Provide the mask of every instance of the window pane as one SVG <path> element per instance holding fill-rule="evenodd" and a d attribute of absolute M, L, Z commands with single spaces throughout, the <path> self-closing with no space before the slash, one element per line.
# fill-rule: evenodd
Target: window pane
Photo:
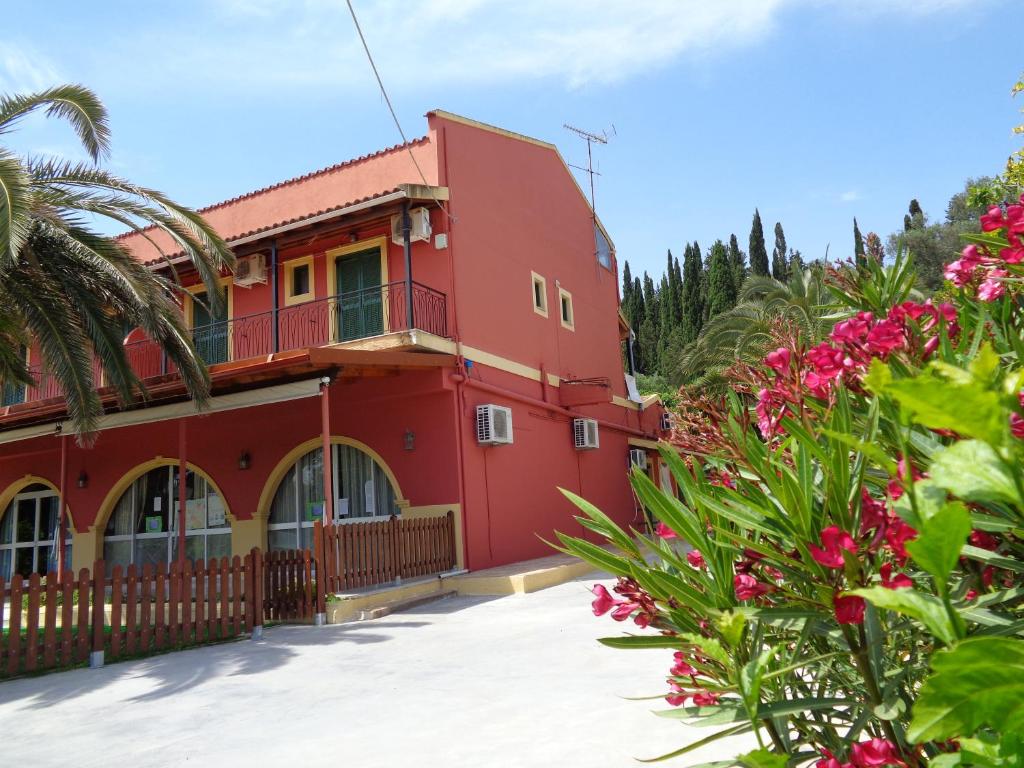
<path fill-rule="evenodd" d="M 33 561 L 34 547 L 20 547 L 15 550 L 15 573 L 19 574 L 25 577 L 29 577 L 33 571 Z"/>
<path fill-rule="evenodd" d="M 294 268 L 292 272 L 292 296 L 300 296 L 309 293 L 309 265 L 302 265 Z"/>
<path fill-rule="evenodd" d="M 103 556 L 108 574 L 111 572 L 114 565 L 121 565 L 124 569 L 131 563 L 132 547 L 132 541 L 104 541 Z"/>
<path fill-rule="evenodd" d="M 186 558 L 194 564 L 199 561 L 206 559 L 205 546 L 205 536 L 199 535 L 186 537 L 186 548 L 185 552 Z M 175 540 L 174 544 L 175 558 L 177 554 L 177 541 Z"/>
<path fill-rule="evenodd" d="M 10 549 L 0 550 L 0 576 L 8 580 L 11 576 L 11 570 L 13 559 L 13 551 Z"/>
<path fill-rule="evenodd" d="M 14 521 L 16 516 L 15 506 L 12 502 L 8 507 L 0 523 L 0 544 L 10 544 L 13 540 Z M 0 570 L 0 576 L 6 571 Z"/>
<path fill-rule="evenodd" d="M 49 546 L 42 546 L 37 548 L 37 562 L 36 571 L 41 575 L 45 575 L 50 571 L 56 571 L 56 561 L 53 548 Z"/>
<path fill-rule="evenodd" d="M 16 542 L 30 542 L 34 541 L 34 537 L 36 521 L 36 499 L 20 499 L 17 504 Z"/>
<path fill-rule="evenodd" d="M 297 541 L 297 529 L 287 529 L 285 530 L 272 530 L 268 531 L 268 548 L 271 550 L 295 549 Z"/>
<path fill-rule="evenodd" d="M 40 509 L 37 533 L 37 540 L 42 541 L 52 541 L 54 537 L 57 521 L 58 498 L 54 495 L 40 499 Z"/>
<path fill-rule="evenodd" d="M 135 563 L 140 570 L 147 563 L 155 566 L 161 563 L 167 562 L 167 537 L 162 537 L 164 536 L 150 539 L 141 539 L 137 540 L 135 550 Z"/>
<path fill-rule="evenodd" d="M 207 554 L 207 558 L 214 558 L 219 559 L 223 557 L 231 558 L 231 537 L 229 532 L 211 534 L 206 537 Z"/>
<path fill-rule="evenodd" d="M 297 469 L 293 466 L 287 473 L 279 486 L 272 504 L 269 520 L 270 524 L 285 523 L 295 523 L 297 518 L 295 481 L 296 482 Z"/>
<path fill-rule="evenodd" d="M 152 469 L 137 481 L 136 533 L 163 531 L 169 530 L 170 506 L 169 484 L 170 474 L 170 467 L 165 466 Z"/>

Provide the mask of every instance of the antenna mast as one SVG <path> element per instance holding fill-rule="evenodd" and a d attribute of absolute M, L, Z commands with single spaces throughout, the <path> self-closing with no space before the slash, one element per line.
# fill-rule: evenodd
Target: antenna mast
<path fill-rule="evenodd" d="M 588 164 L 585 168 L 580 166 L 569 164 L 573 168 L 586 172 L 589 176 L 590 186 L 590 199 L 593 217 L 596 219 L 595 189 L 594 176 L 602 175 L 593 169 L 592 152 L 592 144 L 596 143 L 604 145 L 608 144 L 609 138 L 607 132 L 603 131 L 598 134 L 581 129 L 565 123 L 563 127 L 586 141 L 588 153 Z M 613 124 L 611 134 L 616 135 L 615 129 Z"/>

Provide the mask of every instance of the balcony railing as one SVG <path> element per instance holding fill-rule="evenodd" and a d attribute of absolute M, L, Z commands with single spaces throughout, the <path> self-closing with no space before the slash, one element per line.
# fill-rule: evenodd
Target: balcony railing
<path fill-rule="evenodd" d="M 406 282 L 395 282 L 260 313 L 233 318 L 193 329 L 193 341 L 199 354 L 208 365 L 267 356 L 273 353 L 355 340 L 385 334 L 416 329 L 447 338 L 446 295 L 415 282 L 411 283 L 411 298 Z M 146 339 L 125 344 L 125 352 L 130 366 L 141 380 L 176 371 L 156 342 Z M 0 406 L 45 399 L 62 395 L 53 375 L 35 365 L 31 370 L 37 382 L 34 386 L 5 385 L 0 396 Z M 93 373 L 99 382 L 98 364 Z"/>

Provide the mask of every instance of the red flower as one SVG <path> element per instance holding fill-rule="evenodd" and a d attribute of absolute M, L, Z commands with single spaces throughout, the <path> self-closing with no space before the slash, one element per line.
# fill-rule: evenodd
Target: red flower
<path fill-rule="evenodd" d="M 611 615 L 614 620 L 619 622 L 627 620 L 632 614 L 634 610 L 637 606 L 634 603 L 626 602 L 618 603 L 616 608 L 612 611 Z"/>
<path fill-rule="evenodd" d="M 1022 417 L 1017 413 L 1015 412 L 1010 415 L 1009 419 L 1011 434 L 1018 439 L 1024 439 L 1024 417 Z"/>
<path fill-rule="evenodd" d="M 821 536 L 823 548 L 812 544 L 807 546 L 814 560 L 826 567 L 834 569 L 842 568 L 844 564 L 842 553 L 843 549 L 856 553 L 857 547 L 850 534 L 840 529 L 836 526 L 830 526 L 822 531 Z"/>
<path fill-rule="evenodd" d="M 660 537 L 664 539 L 673 539 L 678 538 L 678 534 L 662 522 L 658 522 L 655 528 L 655 533 Z"/>
<path fill-rule="evenodd" d="M 987 232 L 996 231 L 1008 225 L 1000 206 L 996 205 L 989 208 L 988 212 L 980 216 L 981 227 L 983 232 Z"/>
<path fill-rule="evenodd" d="M 986 550 L 993 551 L 997 549 L 999 545 L 999 540 L 994 536 L 986 532 L 979 530 L 973 530 L 969 537 L 969 543 L 974 546 Z"/>
<path fill-rule="evenodd" d="M 887 512 L 886 505 L 882 502 L 875 499 L 869 494 L 866 488 L 862 488 L 862 495 L 860 529 L 861 535 L 865 535 L 871 530 L 879 530 L 883 528 L 887 520 Z"/>
<path fill-rule="evenodd" d="M 592 593 L 597 597 L 592 603 L 593 612 L 595 616 L 602 616 L 614 607 L 620 602 L 613 598 L 606 588 L 600 584 L 595 584 L 592 588 Z"/>
<path fill-rule="evenodd" d="M 822 758 L 816 762 L 814 768 L 853 768 L 853 763 L 841 763 L 830 750 L 823 748 L 821 749 Z"/>
<path fill-rule="evenodd" d="M 994 301 L 1004 295 L 1006 291 L 1006 287 L 1002 279 L 1007 277 L 1009 273 L 1005 270 L 1001 269 L 994 269 L 988 273 L 986 278 L 979 287 L 977 295 L 979 300 L 986 302 Z"/>
<path fill-rule="evenodd" d="M 744 601 L 756 598 L 768 592 L 771 588 L 767 585 L 759 583 L 754 577 L 747 574 L 736 574 L 734 577 L 734 587 L 737 600 Z"/>
<path fill-rule="evenodd" d="M 965 247 L 962 252 L 961 258 L 947 265 L 944 272 L 944 277 L 954 283 L 957 287 L 961 287 L 971 282 L 978 267 L 982 262 L 982 257 L 977 245 L 972 244 Z"/>
<path fill-rule="evenodd" d="M 702 690 L 697 692 L 693 696 L 693 703 L 698 706 L 712 706 L 718 703 L 720 695 L 716 692 L 704 691 Z"/>
<path fill-rule="evenodd" d="M 693 568 L 703 569 L 706 565 L 704 558 L 699 550 L 692 550 L 686 554 L 687 561 Z"/>
<path fill-rule="evenodd" d="M 767 354 L 765 361 L 766 365 L 779 373 L 784 373 L 790 369 L 791 358 L 791 354 L 790 350 L 784 347 L 780 347 L 772 352 Z"/>
<path fill-rule="evenodd" d="M 814 369 L 816 373 L 827 379 L 836 379 L 843 373 L 845 367 L 844 363 L 845 355 L 843 351 L 835 348 L 826 342 L 823 342 L 807 351 L 805 358 Z"/>
<path fill-rule="evenodd" d="M 881 766 L 906 766 L 905 762 L 900 759 L 897 747 L 893 742 L 879 738 L 874 738 L 868 741 L 857 743 L 852 746 L 850 755 L 853 765 L 859 768 L 877 768 Z"/>
<path fill-rule="evenodd" d="M 898 573 L 893 578 L 892 573 L 893 567 L 891 563 L 884 563 L 880 569 L 881 583 L 883 587 L 895 590 L 897 589 L 913 587 L 913 582 L 906 574 Z"/>
<path fill-rule="evenodd" d="M 917 535 L 917 531 L 900 519 L 895 517 L 890 520 L 889 525 L 885 533 L 885 539 L 895 554 L 900 565 L 905 562 L 908 556 L 905 546 L 906 542 L 913 540 Z"/>
<path fill-rule="evenodd" d="M 866 605 L 864 599 L 858 596 L 852 595 L 845 595 L 841 596 L 837 595 L 833 599 L 835 613 L 838 623 L 843 624 L 863 624 L 864 616 Z"/>
<path fill-rule="evenodd" d="M 665 696 L 666 701 L 672 706 L 680 706 L 685 704 L 690 695 L 678 683 L 673 680 L 668 680 L 669 685 L 673 692 Z"/>
<path fill-rule="evenodd" d="M 674 665 L 670 671 L 673 676 L 696 676 L 697 670 L 688 663 L 683 652 L 678 651 L 674 653 Z"/>
<path fill-rule="evenodd" d="M 867 347 L 870 354 L 885 357 L 895 350 L 905 346 L 906 338 L 903 329 L 895 323 L 889 320 L 882 320 L 875 325 L 867 335 Z"/>

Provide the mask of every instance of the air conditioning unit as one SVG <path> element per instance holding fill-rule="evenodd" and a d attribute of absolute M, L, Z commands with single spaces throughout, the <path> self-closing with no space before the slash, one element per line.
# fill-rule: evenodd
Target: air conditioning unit
<path fill-rule="evenodd" d="M 578 450 L 589 450 L 599 448 L 599 441 L 598 424 L 596 420 L 589 418 L 575 418 L 573 421 L 573 431 L 575 447 Z"/>
<path fill-rule="evenodd" d="M 661 414 L 660 421 L 660 427 L 661 431 L 671 431 L 672 427 L 672 415 L 667 410 Z"/>
<path fill-rule="evenodd" d="M 646 471 L 648 468 L 647 452 L 642 449 L 635 448 L 629 450 L 629 460 L 630 468 L 634 467 L 638 467 L 642 470 Z"/>
<path fill-rule="evenodd" d="M 265 284 L 267 279 L 266 259 L 264 253 L 259 253 L 237 259 L 234 274 L 234 285 L 241 287 L 248 287 L 255 284 Z"/>
<path fill-rule="evenodd" d="M 476 423 L 478 443 L 482 445 L 504 445 L 513 443 L 512 413 L 511 408 L 490 404 L 476 406 Z"/>
<path fill-rule="evenodd" d="M 409 210 L 410 224 L 410 242 L 430 240 L 432 232 L 429 210 L 423 206 Z M 401 213 L 391 217 L 392 242 L 398 245 L 404 245 L 404 240 Z"/>

